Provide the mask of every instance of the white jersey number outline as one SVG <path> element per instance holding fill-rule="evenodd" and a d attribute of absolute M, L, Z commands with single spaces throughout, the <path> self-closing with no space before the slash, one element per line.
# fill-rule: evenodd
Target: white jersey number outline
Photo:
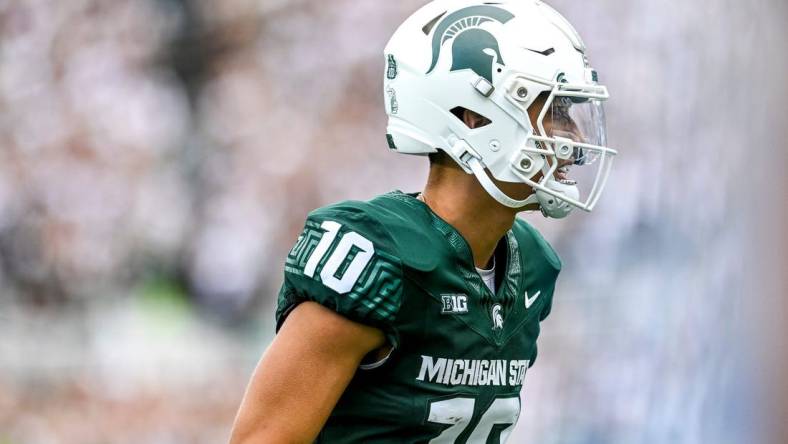
<path fill-rule="evenodd" d="M 430 441 L 430 444 L 452 444 L 465 430 L 473 417 L 475 398 L 459 397 L 447 400 L 431 402 L 428 421 L 434 423 L 451 425 L 438 436 Z M 520 412 L 520 400 L 518 396 L 508 398 L 497 398 L 485 412 L 467 440 L 468 443 L 486 442 L 494 426 L 498 424 L 510 424 L 500 432 L 500 443 L 505 443 L 517 422 Z"/>
<path fill-rule="evenodd" d="M 347 232 L 341 238 L 337 246 L 324 265 L 320 273 L 320 277 L 323 284 L 340 294 L 349 293 L 374 254 L 374 247 L 372 242 L 355 232 Z M 307 262 L 304 271 L 304 275 L 313 278 L 320 262 L 334 243 L 343 225 L 333 221 L 324 221 L 320 226 L 325 231 L 314 251 Z M 340 278 L 336 276 L 339 269 L 346 260 L 354 246 L 359 250 Z"/>

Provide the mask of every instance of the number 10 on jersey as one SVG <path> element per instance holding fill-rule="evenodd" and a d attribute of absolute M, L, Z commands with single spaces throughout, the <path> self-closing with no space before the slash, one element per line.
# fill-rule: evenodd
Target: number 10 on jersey
<path fill-rule="evenodd" d="M 374 255 L 374 246 L 369 240 L 354 232 L 347 232 L 342 236 L 338 244 L 323 266 L 319 276 L 324 285 L 341 294 L 345 294 L 350 292 L 363 271 Z M 324 233 L 315 249 L 306 264 L 304 270 L 306 276 L 314 278 L 318 265 L 334 244 L 343 225 L 333 221 L 326 221 L 321 224 Z M 341 266 L 345 263 L 355 246 L 357 252 L 345 270 L 341 277 L 337 276 Z"/>

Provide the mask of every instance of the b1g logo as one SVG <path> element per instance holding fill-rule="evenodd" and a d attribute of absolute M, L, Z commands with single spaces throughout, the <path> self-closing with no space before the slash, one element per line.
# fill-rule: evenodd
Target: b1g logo
<path fill-rule="evenodd" d="M 467 295 L 461 294 L 447 294 L 441 296 L 442 300 L 442 314 L 463 314 L 468 313 L 467 299 Z"/>

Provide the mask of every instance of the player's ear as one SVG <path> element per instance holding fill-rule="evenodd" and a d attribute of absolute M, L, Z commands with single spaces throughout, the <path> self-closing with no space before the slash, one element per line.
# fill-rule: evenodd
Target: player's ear
<path fill-rule="evenodd" d="M 479 128 L 487 125 L 491 123 L 489 119 L 470 110 L 464 108 L 463 112 L 462 117 L 463 122 L 471 129 Z"/>

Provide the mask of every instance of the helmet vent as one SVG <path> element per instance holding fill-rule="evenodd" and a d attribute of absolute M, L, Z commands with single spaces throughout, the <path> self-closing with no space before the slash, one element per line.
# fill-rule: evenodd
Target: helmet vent
<path fill-rule="evenodd" d="M 553 47 L 550 48 L 543 51 L 540 51 L 528 48 L 524 48 L 532 52 L 543 55 L 544 56 L 549 56 L 555 53 L 555 48 L 551 48 Z"/>
<path fill-rule="evenodd" d="M 476 129 L 484 127 L 492 124 L 492 121 L 488 118 L 478 113 L 463 107 L 454 107 L 450 112 L 466 126 L 471 129 Z M 466 121 L 465 116 L 466 110 L 471 114 L 470 118 L 474 120 L 474 125 L 472 126 Z"/>
<path fill-rule="evenodd" d="M 442 17 L 446 15 L 447 11 L 444 11 L 444 12 L 437 16 L 425 25 L 422 29 L 425 35 L 429 35 L 432 30 L 434 27 Z"/>

